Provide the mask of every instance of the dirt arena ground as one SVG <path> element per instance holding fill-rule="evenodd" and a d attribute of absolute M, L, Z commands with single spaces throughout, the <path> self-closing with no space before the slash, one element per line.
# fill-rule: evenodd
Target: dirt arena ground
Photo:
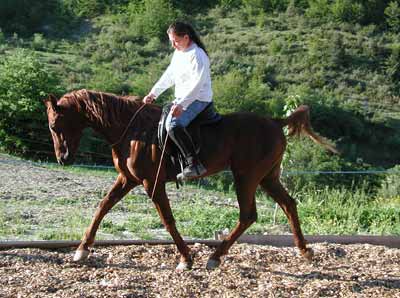
<path fill-rule="evenodd" d="M 174 246 L 121 246 L 96 248 L 85 262 L 79 264 L 71 262 L 73 250 L 10 249 L 0 251 L 0 297 L 231 297 L 400 297 L 400 250 L 370 245 L 348 245 L 314 244 L 315 260 L 310 264 L 304 261 L 297 253 L 296 248 L 281 248 L 266 246 L 235 244 L 218 269 L 211 271 L 205 270 L 205 264 L 213 249 L 201 244 L 192 246 L 195 256 L 195 263 L 192 270 L 181 273 L 174 272 L 179 256 Z"/>

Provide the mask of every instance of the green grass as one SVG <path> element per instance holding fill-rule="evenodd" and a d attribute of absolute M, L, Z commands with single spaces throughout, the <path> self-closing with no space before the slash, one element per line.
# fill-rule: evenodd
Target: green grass
<path fill-rule="evenodd" d="M 334 235 L 351 234 L 400 235 L 400 196 L 393 192 L 388 193 L 380 192 L 376 195 L 370 193 L 366 186 L 357 189 L 335 188 L 327 187 L 320 189 L 310 187 L 291 193 L 298 203 L 298 210 L 304 234 L 330 234 Z M 79 240 L 88 226 L 102 196 L 100 193 L 97 198 L 83 199 L 79 197 L 57 198 L 50 200 L 29 200 L 8 198 L 0 200 L 0 239 L 49 240 Z M 201 186 L 189 183 L 177 191 L 173 184 L 168 184 L 167 191 L 170 195 L 170 202 L 178 229 L 185 238 L 213 238 L 214 232 L 227 229 L 231 230 L 237 223 L 239 216 L 235 193 L 231 190 L 220 192 L 211 190 L 209 186 Z M 104 219 L 99 229 L 97 239 L 138 239 L 171 238 L 164 228 L 153 203 L 147 196 L 131 193 L 115 206 Z M 250 234 L 275 234 L 290 233 L 288 222 L 282 210 L 278 208 L 275 221 L 274 216 L 275 203 L 260 191 L 257 194 L 258 220 L 246 232 Z M 77 174 L 92 175 L 102 175 L 107 174 L 97 170 L 77 169 Z M 63 170 L 71 171 L 71 167 Z"/>
<path fill-rule="evenodd" d="M 363 234 L 386 235 L 400 235 L 400 214 L 398 210 L 400 206 L 398 197 L 383 199 L 376 199 L 372 198 L 362 190 L 358 190 L 354 192 L 346 190 L 336 190 L 327 188 L 319 192 L 310 192 L 305 195 L 303 200 L 298 207 L 303 228 L 305 233 L 310 234 Z"/>

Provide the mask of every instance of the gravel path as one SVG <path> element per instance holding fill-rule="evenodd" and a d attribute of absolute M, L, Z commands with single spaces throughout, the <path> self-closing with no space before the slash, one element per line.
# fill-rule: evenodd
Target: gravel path
<path fill-rule="evenodd" d="M 5 199 L 9 198 L 28 199 L 47 200 L 57 198 L 64 198 L 80 196 L 90 198 L 98 198 L 100 192 L 106 193 L 109 187 L 113 184 L 114 178 L 103 176 L 89 176 L 86 174 L 72 173 L 61 169 L 44 167 L 37 163 L 30 162 L 9 157 L 9 156 L 0 154 L 0 198 Z"/>
<path fill-rule="evenodd" d="M 60 166 L 55 165 L 53 169 L 37 163 L 16 159 L 7 155 L 0 153 L 0 199 L 14 198 L 23 200 L 24 199 L 46 200 L 60 198 L 84 197 L 87 199 L 95 199 L 98 201 L 110 189 L 114 182 L 117 175 L 93 175 L 91 176 L 86 173 L 75 173 L 66 171 Z M 174 183 L 167 184 L 168 195 L 171 200 L 179 199 L 183 196 L 176 188 Z M 142 186 L 138 186 L 131 191 L 135 194 L 147 195 Z"/>

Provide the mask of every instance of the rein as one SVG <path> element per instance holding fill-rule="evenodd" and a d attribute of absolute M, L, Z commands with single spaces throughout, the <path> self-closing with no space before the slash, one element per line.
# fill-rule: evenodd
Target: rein
<path fill-rule="evenodd" d="M 126 134 L 130 126 L 134 121 L 139 113 L 147 104 L 143 104 L 140 108 L 139 107 L 132 117 L 129 122 L 124 131 L 120 137 L 117 142 L 113 143 L 111 146 L 113 147 L 121 142 L 123 138 Z"/>
<path fill-rule="evenodd" d="M 162 163 L 164 158 L 164 155 L 169 135 L 167 134 L 164 145 L 162 151 L 159 164 L 155 178 L 155 180 L 151 196 L 151 200 L 153 201 L 156 188 L 156 185 L 157 187 L 160 172 Z"/>
<path fill-rule="evenodd" d="M 151 199 L 152 200 L 153 200 L 157 184 L 158 184 L 158 181 L 162 163 L 163 161 L 165 151 L 167 142 L 168 140 L 168 133 L 162 150 L 162 151 L 158 168 L 156 173 L 155 180 L 152 192 Z M 139 113 L 147 104 L 143 104 L 134 114 L 130 120 L 127 126 L 124 131 L 120 137 L 117 142 L 116 142 L 111 145 L 112 147 L 120 143 L 127 132 L 130 126 L 134 121 L 138 115 Z"/>

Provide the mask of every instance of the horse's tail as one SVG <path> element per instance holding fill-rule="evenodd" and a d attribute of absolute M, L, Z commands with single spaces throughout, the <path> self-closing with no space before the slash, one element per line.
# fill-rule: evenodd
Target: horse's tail
<path fill-rule="evenodd" d="M 333 153 L 337 154 L 339 153 L 334 145 L 330 144 L 329 141 L 314 132 L 310 122 L 310 118 L 309 107 L 305 105 L 301 105 L 303 106 L 298 107 L 295 111 L 286 118 L 280 119 L 274 119 L 281 124 L 282 127 L 288 126 L 288 136 L 294 136 L 292 135 L 298 136 L 302 133 L 310 137 L 314 142 L 323 146 Z"/>

